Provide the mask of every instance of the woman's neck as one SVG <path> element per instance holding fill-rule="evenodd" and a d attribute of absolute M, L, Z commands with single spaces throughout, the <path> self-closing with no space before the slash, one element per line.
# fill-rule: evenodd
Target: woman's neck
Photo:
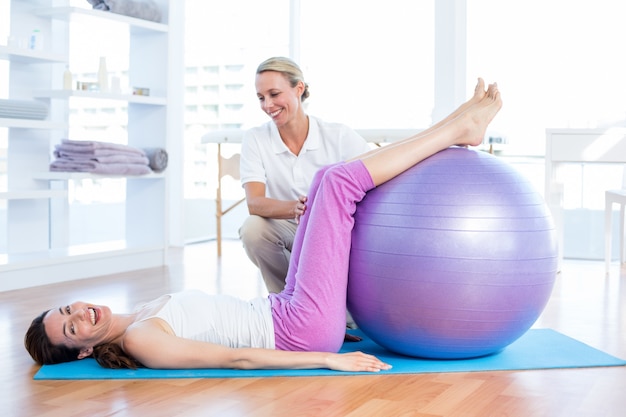
<path fill-rule="evenodd" d="M 129 327 L 130 327 L 136 323 L 153 316 L 158 312 L 171 297 L 167 294 L 137 307 L 132 313 L 120 314 L 112 314 L 112 324 L 108 333 L 102 343 L 115 343 L 123 347 L 123 339 Z"/>
<path fill-rule="evenodd" d="M 137 321 L 138 314 L 136 311 L 135 313 L 125 314 L 113 314 L 113 324 L 107 338 L 109 343 L 115 343 L 120 344 L 121 340 L 126 332 L 127 329 Z"/>
<path fill-rule="evenodd" d="M 294 155 L 299 155 L 300 152 L 307 138 L 309 130 L 309 118 L 306 114 L 302 113 L 302 115 L 295 119 L 290 123 L 278 128 L 281 139 Z"/>

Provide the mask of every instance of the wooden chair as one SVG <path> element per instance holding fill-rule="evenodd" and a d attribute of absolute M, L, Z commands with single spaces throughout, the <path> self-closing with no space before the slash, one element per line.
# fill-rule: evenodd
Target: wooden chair
<path fill-rule="evenodd" d="M 240 180 L 240 173 L 239 169 L 240 163 L 240 153 L 235 154 L 229 158 L 224 158 L 221 153 L 221 144 L 218 143 L 217 161 L 218 171 L 218 180 L 216 198 L 216 231 L 217 253 L 218 257 L 220 257 L 222 253 L 221 240 L 222 242 L 222 217 L 240 204 L 246 199 L 244 197 L 226 208 L 223 207 L 222 196 L 222 178 L 228 175 L 236 180 Z"/>
<path fill-rule="evenodd" d="M 622 189 L 607 190 L 605 193 L 605 266 L 606 274 L 609 274 L 612 250 L 612 212 L 613 204 L 620 204 L 620 217 L 619 215 L 620 227 L 619 229 L 620 233 L 620 247 L 619 254 L 620 266 L 623 265 L 626 259 L 625 232 L 625 218 L 626 196 L 626 164 L 623 169 Z"/>

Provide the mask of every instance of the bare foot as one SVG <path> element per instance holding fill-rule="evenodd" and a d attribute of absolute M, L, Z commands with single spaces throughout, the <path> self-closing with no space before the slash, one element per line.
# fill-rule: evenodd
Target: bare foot
<path fill-rule="evenodd" d="M 464 124 L 466 129 L 455 145 L 462 146 L 476 146 L 482 143 L 487 127 L 499 111 L 502 106 L 502 102 L 499 90 L 498 91 L 497 82 L 489 85 L 486 93 L 482 99 L 469 106 L 464 113 L 454 120 Z"/>
<path fill-rule="evenodd" d="M 484 98 L 487 93 L 485 90 L 484 84 L 484 80 L 483 79 L 479 77 L 478 80 L 477 84 L 475 88 L 473 97 L 469 99 L 467 103 L 466 103 L 468 106 L 475 103 L 480 101 Z"/>
<path fill-rule="evenodd" d="M 439 123 L 441 125 L 446 123 L 449 121 L 454 119 L 463 113 L 473 105 L 481 101 L 486 95 L 484 80 L 479 77 L 477 83 L 475 87 L 474 94 L 470 99 L 461 105 L 452 113 Z"/>

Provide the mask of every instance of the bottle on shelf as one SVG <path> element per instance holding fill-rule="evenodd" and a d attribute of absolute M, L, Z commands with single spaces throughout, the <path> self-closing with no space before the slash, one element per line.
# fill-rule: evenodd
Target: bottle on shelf
<path fill-rule="evenodd" d="M 121 80 L 120 76 L 116 75 L 115 75 L 111 78 L 111 82 L 110 91 L 113 93 L 120 94 L 122 93 L 121 84 Z"/>
<path fill-rule="evenodd" d="M 73 77 L 71 71 L 69 70 L 69 66 L 66 66 L 65 70 L 63 74 L 63 88 L 66 90 L 72 90 L 73 88 Z"/>
<path fill-rule="evenodd" d="M 98 72 L 98 78 L 99 90 L 102 92 L 108 92 L 109 90 L 108 78 L 108 74 L 106 62 L 106 57 L 100 57 L 99 67 Z"/>
<path fill-rule="evenodd" d="M 40 30 L 38 29 L 34 29 L 31 34 L 30 36 L 28 45 L 29 49 L 37 51 L 42 51 L 43 49 L 43 36 Z"/>

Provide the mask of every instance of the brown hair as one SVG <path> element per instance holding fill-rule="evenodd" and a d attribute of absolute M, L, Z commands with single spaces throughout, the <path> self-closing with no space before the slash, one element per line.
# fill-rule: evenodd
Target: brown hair
<path fill-rule="evenodd" d="M 54 364 L 76 360 L 80 352 L 78 348 L 69 348 L 65 346 L 52 344 L 46 333 L 43 320 L 49 310 L 36 317 L 32 322 L 25 336 L 24 342 L 26 349 L 34 360 L 40 364 Z"/>
<path fill-rule="evenodd" d="M 44 312 L 33 320 L 25 335 L 24 344 L 26 349 L 36 363 L 43 365 L 46 364 L 55 364 L 77 360 L 80 352 L 80 348 L 72 348 L 62 345 L 54 345 L 46 334 L 45 327 L 43 320 L 49 310 Z M 111 343 L 107 343 L 95 347 L 92 355 L 102 367 L 115 369 L 122 368 L 136 369 L 142 365 L 136 360 L 125 353 L 118 344 Z"/>
<path fill-rule="evenodd" d="M 303 82 L 305 88 L 301 96 L 301 101 L 304 102 L 309 96 L 309 86 L 304 80 L 303 73 L 299 66 L 291 59 L 284 57 L 271 57 L 260 64 L 257 69 L 256 74 L 260 74 L 266 71 L 273 71 L 278 72 L 285 76 L 290 83 L 291 87 L 296 87 L 299 81 Z"/>

